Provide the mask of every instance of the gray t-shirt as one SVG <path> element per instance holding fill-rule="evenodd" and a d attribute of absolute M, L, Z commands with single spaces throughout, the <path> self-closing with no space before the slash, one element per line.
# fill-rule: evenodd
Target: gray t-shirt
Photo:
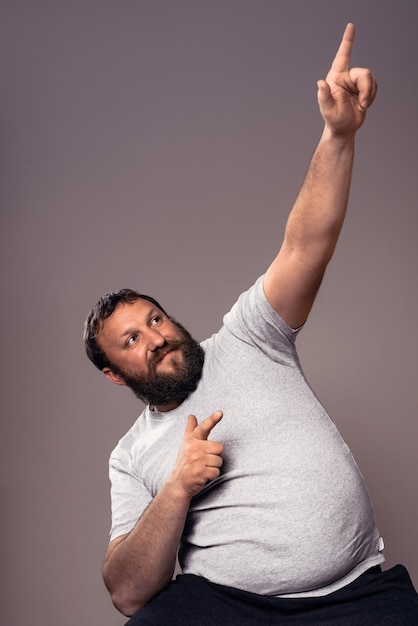
<path fill-rule="evenodd" d="M 221 330 L 203 343 L 205 358 L 203 374 L 196 391 L 177 409 L 162 414 L 147 408 L 111 454 L 110 475 L 112 486 L 112 522 L 111 539 L 131 531 L 144 510 L 165 482 L 174 466 L 189 414 L 195 414 L 199 422 L 219 408 L 224 414 L 222 421 L 212 430 L 210 438 L 222 442 L 225 448 L 221 475 L 192 500 L 179 551 L 179 560 L 184 572 L 201 576 L 217 583 L 261 594 L 309 596 L 326 594 L 347 584 L 369 568 L 382 562 L 382 541 L 376 527 L 371 503 L 361 474 L 345 442 L 307 383 L 299 363 L 294 343 L 297 332 L 289 327 L 270 306 L 265 296 L 261 277 L 251 289 L 242 295 L 225 318 Z"/>

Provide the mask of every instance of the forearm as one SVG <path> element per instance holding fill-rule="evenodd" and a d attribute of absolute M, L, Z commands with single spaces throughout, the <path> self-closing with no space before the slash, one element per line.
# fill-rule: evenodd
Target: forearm
<path fill-rule="evenodd" d="M 168 584 L 173 574 L 177 551 L 188 511 L 190 500 L 178 491 L 168 482 L 159 492 L 131 532 L 127 535 L 113 548 L 111 543 L 103 565 L 103 576 L 116 608 L 126 615 L 131 615 L 140 609 L 163 588 Z"/>
<path fill-rule="evenodd" d="M 305 179 L 288 218 L 283 243 L 278 255 L 267 271 L 264 280 L 265 294 L 271 305 L 291 327 L 297 328 L 305 322 L 321 282 L 326 267 L 332 256 L 343 224 L 348 202 L 354 152 L 354 134 L 336 137 L 326 128 L 323 133 L 310 163 Z"/>
<path fill-rule="evenodd" d="M 303 184 L 288 219 L 285 233 L 284 244 L 287 252 L 298 256 L 301 262 L 322 274 L 331 257 L 342 227 L 347 207 L 351 180 L 354 152 L 354 134 L 346 136 L 334 136 L 326 126 L 312 159 Z"/>

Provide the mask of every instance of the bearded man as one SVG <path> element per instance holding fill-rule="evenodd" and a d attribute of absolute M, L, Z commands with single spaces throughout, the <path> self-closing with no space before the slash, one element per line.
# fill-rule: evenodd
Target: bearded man
<path fill-rule="evenodd" d="M 418 625 L 418 597 L 403 565 L 382 572 L 383 545 L 366 488 L 355 461 L 333 423 L 307 383 L 296 352 L 295 340 L 311 309 L 327 265 L 332 256 L 344 220 L 351 179 L 355 137 L 376 94 L 376 82 L 369 70 L 349 67 L 355 27 L 349 23 L 326 80 L 318 81 L 318 104 L 324 120 L 324 130 L 287 223 L 283 243 L 269 268 L 226 314 L 221 330 L 200 345 L 152 298 L 128 289 L 105 296 L 93 309 L 86 322 L 85 341 L 88 356 L 112 383 L 129 386 L 147 405 L 141 416 L 112 452 L 110 462 L 112 489 L 112 527 L 110 541 L 103 565 L 103 575 L 116 607 L 130 618 L 128 625 L 251 626 L 255 624 L 361 626 Z M 177 553 L 183 573 L 172 581 Z"/>

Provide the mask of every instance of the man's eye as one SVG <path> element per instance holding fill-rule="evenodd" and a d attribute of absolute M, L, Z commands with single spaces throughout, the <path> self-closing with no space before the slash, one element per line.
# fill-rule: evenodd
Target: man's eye
<path fill-rule="evenodd" d="M 159 316 L 155 316 L 151 321 L 151 325 L 155 325 L 157 324 L 161 321 L 161 317 Z"/>
<path fill-rule="evenodd" d="M 135 344 L 137 339 L 137 335 L 131 335 L 127 340 L 126 345 L 129 346 L 133 345 Z"/>

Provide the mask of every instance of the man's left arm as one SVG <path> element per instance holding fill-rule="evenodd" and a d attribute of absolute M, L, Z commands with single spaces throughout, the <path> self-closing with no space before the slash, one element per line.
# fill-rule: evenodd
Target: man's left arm
<path fill-rule="evenodd" d="M 318 100 L 320 111 L 325 123 L 323 133 L 311 161 L 303 184 L 288 219 L 283 243 L 279 253 L 267 271 L 264 280 L 264 290 L 269 303 L 291 327 L 297 328 L 305 322 L 314 301 L 327 265 L 333 254 L 344 219 L 348 201 L 354 153 L 355 134 L 364 121 L 367 110 L 375 98 L 377 85 L 369 70 L 360 68 L 350 68 L 350 59 L 354 36 L 354 25 L 348 23 L 338 51 L 325 80 L 318 81 Z"/>

